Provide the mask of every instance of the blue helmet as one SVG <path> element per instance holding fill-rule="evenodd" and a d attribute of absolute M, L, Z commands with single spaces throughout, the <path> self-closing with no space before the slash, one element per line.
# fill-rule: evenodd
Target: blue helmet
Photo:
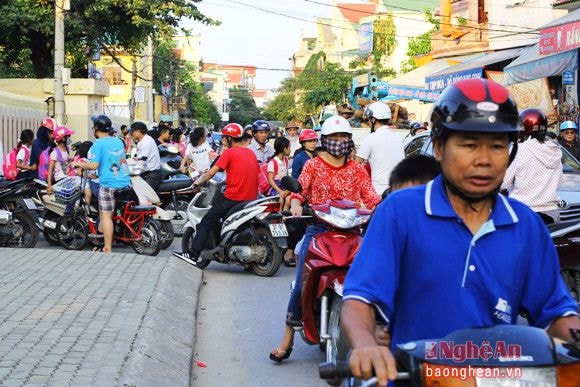
<path fill-rule="evenodd" d="M 560 126 L 560 132 L 566 130 L 571 129 L 575 130 L 576 133 L 578 133 L 578 128 L 575 122 L 571 121 L 564 121 Z"/>
<path fill-rule="evenodd" d="M 256 120 L 252 125 L 252 129 L 253 133 L 255 133 L 259 131 L 270 131 L 270 125 L 264 120 Z"/>

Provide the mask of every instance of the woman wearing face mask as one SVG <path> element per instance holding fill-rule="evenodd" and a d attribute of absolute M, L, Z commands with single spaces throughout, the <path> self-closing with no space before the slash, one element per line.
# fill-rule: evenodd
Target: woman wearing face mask
<path fill-rule="evenodd" d="M 352 129 L 349 123 L 344 117 L 334 116 L 327 119 L 322 126 L 321 133 L 321 141 L 322 149 L 317 156 L 306 162 L 298 180 L 302 186 L 302 190 L 300 194 L 295 193 L 291 195 L 291 211 L 293 216 L 302 216 L 302 204 L 306 201 L 311 205 L 321 204 L 334 199 L 338 200 L 343 199 L 350 200 L 369 209 L 374 209 L 381 199 L 374 189 L 369 176 L 362 166 L 349 158 L 354 146 L 352 139 Z M 271 360 L 278 363 L 288 358 L 292 350 L 294 332 L 293 327 L 301 324 L 301 311 L 299 300 L 302 289 L 302 273 L 304 261 L 312 237 L 326 230 L 325 225 L 313 224 L 307 227 L 298 258 L 295 286 L 292 291 L 288 307 L 283 341 L 269 354 Z"/>
<path fill-rule="evenodd" d="M 64 126 L 59 126 L 54 130 L 53 135 L 56 146 L 49 151 L 50 157 L 47 179 L 47 193 L 53 193 L 53 183 L 57 183 L 68 176 L 69 156 L 70 152 L 69 151 L 68 145 L 70 137 L 75 132 Z"/>

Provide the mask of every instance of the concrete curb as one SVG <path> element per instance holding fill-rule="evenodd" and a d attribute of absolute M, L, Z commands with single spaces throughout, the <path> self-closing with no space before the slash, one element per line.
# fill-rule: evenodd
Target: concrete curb
<path fill-rule="evenodd" d="M 189 386 L 192 376 L 192 364 L 195 351 L 194 347 L 198 300 L 200 288 L 203 280 L 203 271 L 192 268 L 184 263 L 170 258 L 161 274 L 137 335 L 122 371 L 119 385 L 132 386 L 161 385 L 176 386 Z"/>

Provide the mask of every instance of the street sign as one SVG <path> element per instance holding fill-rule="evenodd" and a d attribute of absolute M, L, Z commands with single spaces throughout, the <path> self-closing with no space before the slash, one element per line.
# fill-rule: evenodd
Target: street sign
<path fill-rule="evenodd" d="M 564 71 L 562 74 L 562 84 L 565 85 L 572 85 L 575 83 L 574 80 L 574 71 Z"/>
<path fill-rule="evenodd" d="M 135 103 L 145 103 L 145 87 L 141 86 L 136 86 L 138 87 L 135 87 L 134 97 L 135 99 Z"/>

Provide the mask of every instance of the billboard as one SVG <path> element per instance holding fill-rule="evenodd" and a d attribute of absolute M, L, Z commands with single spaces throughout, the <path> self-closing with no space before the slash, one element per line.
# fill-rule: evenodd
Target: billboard
<path fill-rule="evenodd" d="M 573 22 L 553 27 L 546 28 L 540 30 L 540 54 L 543 55 L 553 54 L 570 50 L 580 47 L 580 21 L 575 21 Z"/>
<path fill-rule="evenodd" d="M 366 23 L 360 24 L 358 31 L 359 45 L 359 50 L 363 53 L 368 53 L 372 52 L 373 46 L 373 22 Z"/>

